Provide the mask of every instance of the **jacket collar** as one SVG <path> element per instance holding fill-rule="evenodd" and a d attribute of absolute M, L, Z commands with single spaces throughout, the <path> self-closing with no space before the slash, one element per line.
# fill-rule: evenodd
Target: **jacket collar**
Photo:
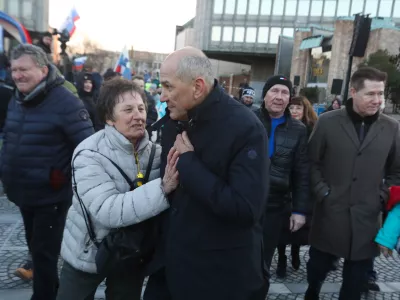
<path fill-rule="evenodd" d="M 40 82 L 33 91 L 31 91 L 28 95 L 24 95 L 18 91 L 18 89 L 15 90 L 15 96 L 16 100 L 20 103 L 27 103 L 37 99 L 42 97 L 40 96 L 45 96 L 50 90 L 59 85 L 63 84 L 65 80 L 63 76 L 58 73 L 56 68 L 53 64 L 48 65 L 49 71 L 47 77 Z"/>
<path fill-rule="evenodd" d="M 199 120 L 205 120 L 211 117 L 208 110 L 215 104 L 215 103 L 220 101 L 220 99 L 224 92 L 223 91 L 219 85 L 217 80 L 214 80 L 214 87 L 203 102 L 192 109 L 188 111 L 189 123 L 198 121 Z"/>
<path fill-rule="evenodd" d="M 379 109 L 377 113 L 371 116 L 363 117 L 354 111 L 353 106 L 353 99 L 351 98 L 346 101 L 346 111 L 353 123 L 359 123 L 363 122 L 367 124 L 371 124 L 375 122 L 379 117 L 380 114 Z"/>
<path fill-rule="evenodd" d="M 112 126 L 106 124 L 105 127 L 105 134 L 108 139 L 113 146 L 118 148 L 129 154 L 133 154 L 134 152 L 134 145 L 125 137 Z M 147 131 L 148 130 L 145 130 L 145 134 L 143 138 L 139 141 L 139 145 L 136 148 L 137 152 L 141 152 L 144 148 L 145 149 L 149 142 L 149 137 Z"/>

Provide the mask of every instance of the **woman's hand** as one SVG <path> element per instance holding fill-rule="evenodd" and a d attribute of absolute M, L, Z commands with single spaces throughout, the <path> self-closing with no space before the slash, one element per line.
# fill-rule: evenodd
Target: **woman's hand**
<path fill-rule="evenodd" d="M 178 160 L 180 153 L 173 147 L 172 147 L 168 155 L 167 160 L 167 165 L 165 171 L 164 177 L 162 181 L 163 186 L 165 194 L 167 194 L 167 195 L 176 189 L 179 183 L 179 174 L 176 168 Z"/>

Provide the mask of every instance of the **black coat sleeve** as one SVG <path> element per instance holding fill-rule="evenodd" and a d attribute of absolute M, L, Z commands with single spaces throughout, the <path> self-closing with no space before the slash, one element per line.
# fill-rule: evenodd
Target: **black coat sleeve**
<path fill-rule="evenodd" d="M 246 227 L 251 226 L 259 221 L 265 209 L 269 187 L 269 159 L 266 153 L 268 153 L 268 139 L 264 129 L 260 123 L 257 127 L 250 130 L 246 130 L 245 135 L 241 135 L 236 138 L 242 141 L 242 147 L 236 151 L 231 151 L 229 159 L 230 163 L 227 181 L 220 178 L 210 171 L 199 158 L 195 152 L 187 152 L 180 156 L 177 167 L 179 174 L 180 181 L 185 191 L 187 191 L 193 199 L 193 201 L 201 201 L 205 205 L 209 207 L 214 214 L 230 222 Z"/>
<path fill-rule="evenodd" d="M 292 171 L 292 194 L 293 212 L 302 213 L 310 213 L 310 187 L 309 183 L 310 177 L 310 167 L 308 158 L 307 145 L 308 139 L 307 130 L 305 126 L 301 132 L 295 153 L 294 161 L 294 165 Z"/>

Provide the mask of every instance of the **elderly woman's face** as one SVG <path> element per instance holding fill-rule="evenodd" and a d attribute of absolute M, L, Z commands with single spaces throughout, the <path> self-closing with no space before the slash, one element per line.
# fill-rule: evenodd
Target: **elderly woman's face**
<path fill-rule="evenodd" d="M 113 111 L 114 121 L 110 120 L 107 121 L 107 124 L 114 126 L 117 130 L 129 140 L 135 143 L 137 139 L 141 138 L 145 135 L 145 131 L 146 119 L 147 115 L 145 106 L 144 102 L 142 98 L 139 93 L 133 92 L 126 92 L 118 96 L 117 103 Z"/>

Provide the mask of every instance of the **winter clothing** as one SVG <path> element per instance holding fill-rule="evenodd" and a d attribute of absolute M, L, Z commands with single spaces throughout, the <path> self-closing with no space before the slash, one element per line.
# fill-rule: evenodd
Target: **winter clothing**
<path fill-rule="evenodd" d="M 64 79 L 58 75 L 54 66 L 50 65 L 48 77 L 43 81 L 28 95 L 23 95 L 17 89 L 9 105 L 4 130 L 5 134 L 0 162 L 1 178 L 9 200 L 20 206 L 37 206 L 57 203 L 65 201 L 70 202 L 72 196 L 70 176 L 70 161 L 74 147 L 93 133 L 93 126 L 84 107 L 82 102 L 76 100 L 74 96 L 62 86 Z"/>
<path fill-rule="evenodd" d="M 153 295 L 162 290 L 169 292 L 174 300 L 226 299 L 235 300 L 266 299 L 266 277 L 262 254 L 262 227 L 261 220 L 267 200 L 268 186 L 269 158 L 264 154 L 268 152 L 268 141 L 265 129 L 252 112 L 223 92 L 216 81 L 213 89 L 204 101 L 188 113 L 190 121 L 185 129 L 194 147 L 194 151 L 185 153 L 180 156 L 177 168 L 180 175 L 180 186 L 169 198 L 172 207 L 166 213 L 162 227 L 164 231 L 164 239 L 158 249 L 151 270 L 161 270 L 150 277 L 144 299 L 161 299 Z M 175 141 L 178 123 L 171 120 L 165 124 L 162 131 L 163 165 L 166 165 L 166 156 Z M 159 276 L 165 271 L 166 280 L 160 280 Z"/>
<path fill-rule="evenodd" d="M 133 181 L 136 177 L 138 171 L 133 152 L 134 146 L 112 126 L 106 125 L 105 129 L 98 132 L 81 143 L 74 152 L 73 164 L 78 192 L 88 211 L 92 220 L 96 237 L 100 241 L 109 233 L 110 229 L 125 227 L 145 220 L 158 214 L 169 207 L 168 203 L 161 188 L 161 181 L 159 177 L 160 157 L 161 150 L 158 145 L 152 167 L 149 182 L 132 191 L 124 178 L 111 162 L 99 154 L 91 151 L 97 151 L 111 159 L 120 166 Z M 97 249 L 93 243 L 85 244 L 89 238 L 82 211 L 78 200 L 74 194 L 72 206 L 69 211 L 64 232 L 61 254 L 64 260 L 68 262 L 75 269 L 90 273 L 96 273 L 95 256 Z M 152 146 L 147 135 L 141 140 L 138 148 L 140 171 L 145 174 Z M 80 152 L 83 148 L 88 150 Z"/>
<path fill-rule="evenodd" d="M 290 80 L 290 79 L 283 75 L 276 75 L 269 78 L 268 79 L 263 88 L 262 97 L 263 100 L 264 98 L 267 93 L 274 85 L 279 84 L 284 85 L 288 87 L 290 93 L 292 93 L 292 84 Z"/>
<path fill-rule="evenodd" d="M 394 249 L 398 242 L 400 235 L 400 206 L 398 203 L 389 213 L 383 226 L 378 233 L 375 239 L 375 242 L 389 249 Z"/>
<path fill-rule="evenodd" d="M 386 115 L 380 114 L 362 119 L 354 117 L 352 109 L 352 99 L 348 99 L 346 109 L 337 110 L 324 114 L 320 117 L 310 138 L 309 147 L 309 153 L 312 164 L 311 179 L 315 201 L 315 206 L 309 244 L 315 248 L 338 257 L 343 257 L 352 261 L 370 259 L 379 254 L 376 245 L 372 242 L 376 235 L 379 227 L 379 216 L 388 198 L 388 186 L 400 184 L 400 152 L 396 150 L 400 148 L 399 123 Z M 385 183 L 381 182 L 385 177 Z"/>

